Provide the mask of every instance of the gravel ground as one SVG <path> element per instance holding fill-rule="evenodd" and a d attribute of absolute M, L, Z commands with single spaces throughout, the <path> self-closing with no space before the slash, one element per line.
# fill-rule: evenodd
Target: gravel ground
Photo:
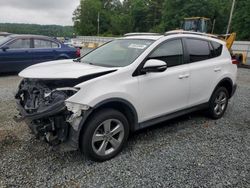
<path fill-rule="evenodd" d="M 127 146 L 119 156 L 109 161 L 102 163 L 96 163 L 88 160 L 78 152 L 62 153 L 50 150 L 47 144 L 35 139 L 30 133 L 27 127 L 24 123 L 16 123 L 11 119 L 15 113 L 15 104 L 13 98 L 16 86 L 20 79 L 16 76 L 0 76 L 0 187 L 120 187 L 250 187 L 250 85 L 250 69 L 239 69 L 239 77 L 238 82 L 239 86 L 237 92 L 230 102 L 229 107 L 225 115 L 222 119 L 215 121 L 204 117 L 202 113 L 195 113 L 160 124 L 148 129 L 138 132 L 131 136 Z"/>

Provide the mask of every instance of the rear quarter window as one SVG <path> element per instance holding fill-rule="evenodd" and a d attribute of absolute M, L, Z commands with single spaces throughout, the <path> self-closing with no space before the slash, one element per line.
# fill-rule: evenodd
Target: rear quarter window
<path fill-rule="evenodd" d="M 211 42 L 211 44 L 213 48 L 212 56 L 215 57 L 219 57 L 222 53 L 223 45 L 219 43 L 215 42 Z"/>
<path fill-rule="evenodd" d="M 58 48 L 59 46 L 58 44 L 52 41 L 40 39 L 34 39 L 34 48 Z"/>

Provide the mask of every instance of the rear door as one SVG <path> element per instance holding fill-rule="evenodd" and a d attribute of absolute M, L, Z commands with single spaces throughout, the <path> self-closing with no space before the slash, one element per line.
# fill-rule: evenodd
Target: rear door
<path fill-rule="evenodd" d="M 185 45 L 187 49 L 189 58 L 190 82 L 190 88 L 189 107 L 194 106 L 208 102 L 212 92 L 214 89 L 216 80 L 220 77 L 220 73 L 222 68 L 221 64 L 223 64 L 223 60 L 219 56 L 223 47 L 220 43 L 215 50 L 211 42 L 206 40 L 194 38 L 185 38 Z"/>
<path fill-rule="evenodd" d="M 55 60 L 57 59 L 58 55 L 58 50 L 60 46 L 59 44 L 53 41 L 48 40 L 39 38 L 34 38 L 32 39 L 33 47 L 32 52 L 33 58 L 33 62 L 34 64 L 48 61 Z"/>
<path fill-rule="evenodd" d="M 31 44 L 31 42 L 30 38 L 17 38 L 8 43 L 3 46 L 9 48 L 1 52 L 1 62 L 0 66 L 1 72 L 17 72 L 22 70 L 32 64 Z"/>

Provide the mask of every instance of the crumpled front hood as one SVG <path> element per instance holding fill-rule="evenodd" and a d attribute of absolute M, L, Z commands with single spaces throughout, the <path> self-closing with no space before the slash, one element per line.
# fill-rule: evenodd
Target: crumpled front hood
<path fill-rule="evenodd" d="M 74 60 L 57 60 L 59 61 L 54 61 L 43 63 L 37 64 L 29 67 L 25 69 L 19 73 L 19 76 L 25 78 L 48 79 L 57 79 L 70 78 L 74 79 L 89 75 L 105 72 L 117 70 L 119 68 L 110 68 L 91 65 L 83 63 L 75 62 L 72 61 Z"/>

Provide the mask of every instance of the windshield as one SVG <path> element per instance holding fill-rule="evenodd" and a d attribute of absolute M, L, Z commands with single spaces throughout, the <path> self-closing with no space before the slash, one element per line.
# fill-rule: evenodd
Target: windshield
<path fill-rule="evenodd" d="M 10 41 L 10 37 L 6 37 L 0 36 L 0 46 L 7 42 L 9 39 Z"/>
<path fill-rule="evenodd" d="M 91 52 L 85 56 L 81 59 L 81 62 L 90 64 L 95 65 L 107 67 L 123 67 L 129 65 L 151 45 L 154 41 L 153 40 L 127 39 L 123 39 L 119 40 L 119 39 L 111 42 Z"/>

